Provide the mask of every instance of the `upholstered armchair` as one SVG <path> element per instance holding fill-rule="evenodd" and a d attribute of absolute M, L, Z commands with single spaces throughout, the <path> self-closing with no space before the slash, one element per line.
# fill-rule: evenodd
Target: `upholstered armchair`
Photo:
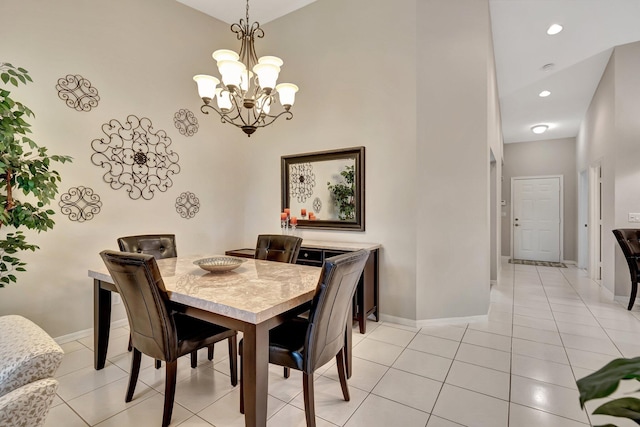
<path fill-rule="evenodd" d="M 59 383 L 52 377 L 61 363 L 64 352 L 56 342 L 43 330 L 32 322 L 23 317 L 15 315 L 0 316 L 0 426 L 7 427 L 37 427 L 43 425 L 56 392 Z"/>

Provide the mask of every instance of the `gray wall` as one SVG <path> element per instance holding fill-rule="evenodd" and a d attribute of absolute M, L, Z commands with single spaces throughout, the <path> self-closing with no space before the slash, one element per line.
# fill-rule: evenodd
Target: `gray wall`
<path fill-rule="evenodd" d="M 19 276 L 19 284 L 0 290 L 0 314 L 15 313 L 27 315 L 56 337 L 92 327 L 92 289 L 86 270 L 101 263 L 98 251 L 114 247 L 118 235 L 175 231 L 180 253 L 220 253 L 229 248 L 253 246 L 258 233 L 280 232 L 280 156 L 362 145 L 366 146 L 366 232 L 300 230 L 304 239 L 381 243 L 381 304 L 383 317 L 411 324 L 425 319 L 486 314 L 489 303 L 490 223 L 490 148 L 501 165 L 502 155 L 488 0 L 433 1 L 399 0 L 321 0 L 264 26 L 266 37 L 257 41 L 257 54 L 281 56 L 285 62 L 280 79 L 300 85 L 292 121 L 281 121 L 247 138 L 242 132 L 198 111 L 200 103 L 192 75 L 217 72 L 210 52 L 220 48 L 240 48 L 229 26 L 171 0 L 118 0 L 100 3 L 72 0 L 0 2 L 0 15 L 12 17 L 0 27 L 4 60 L 31 70 L 37 83 L 20 90 L 20 99 L 36 111 L 35 139 L 47 145 L 51 151 L 73 155 L 75 162 L 61 168 L 64 189 L 84 184 L 100 194 L 105 208 L 93 221 L 75 224 L 58 214 L 56 229 L 33 237 L 43 250 L 28 255 L 28 272 Z M 102 170 L 90 163 L 90 141 L 101 136 L 101 125 L 114 117 L 123 120 L 128 113 L 151 118 L 155 128 L 168 131 L 180 156 L 182 171 L 177 175 L 171 192 L 159 194 L 151 201 L 129 199 L 124 192 L 111 190 L 102 179 Z M 53 89 L 58 78 L 70 73 L 80 73 L 99 88 L 102 101 L 97 110 L 82 114 L 66 107 Z M 196 111 L 201 130 L 192 138 L 182 137 L 173 126 L 172 116 L 180 107 Z M 180 219 L 173 206 L 177 194 L 189 190 L 199 196 L 203 207 L 193 220 Z M 459 251 L 469 253 L 465 270 L 459 269 Z M 114 320 L 124 318 L 123 310 L 115 310 Z"/>
<path fill-rule="evenodd" d="M 502 190 L 502 199 L 508 203 L 501 207 L 501 211 L 507 215 L 502 217 L 502 256 L 510 256 L 511 234 L 511 177 L 528 176 L 563 175 L 564 212 L 563 255 L 565 261 L 577 261 L 577 183 L 576 160 L 576 141 L 574 137 L 561 139 L 504 144 L 504 160 Z"/>
<path fill-rule="evenodd" d="M 628 270 L 622 259 L 622 254 L 611 232 L 614 228 L 638 228 L 638 223 L 628 223 L 628 213 L 640 212 L 640 148 L 638 142 L 640 138 L 640 67 L 640 41 L 615 48 L 580 130 L 578 137 L 578 170 L 585 170 L 597 163 L 601 163 L 603 184 L 602 200 L 603 210 L 602 261 L 602 284 L 618 296 L 628 296 L 630 288 Z"/>

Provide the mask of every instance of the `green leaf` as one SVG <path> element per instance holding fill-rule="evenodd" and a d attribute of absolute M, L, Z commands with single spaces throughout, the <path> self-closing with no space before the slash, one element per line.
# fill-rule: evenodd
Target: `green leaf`
<path fill-rule="evenodd" d="M 618 384 L 621 379 L 640 379 L 640 356 L 632 359 L 619 358 L 612 361 L 599 370 L 577 381 L 577 385 L 580 392 L 580 402 L 582 409 L 585 402 L 594 399 L 605 397 L 610 395 L 618 388 Z"/>
<path fill-rule="evenodd" d="M 14 86 L 18 86 L 18 83 L 15 77 L 10 77 L 10 81 Z"/>
<path fill-rule="evenodd" d="M 9 81 L 10 77 L 10 75 L 6 73 L 2 72 L 4 73 L 0 74 L 0 77 L 5 84 Z"/>
<path fill-rule="evenodd" d="M 592 414 L 608 415 L 627 418 L 633 420 L 638 424 L 640 424 L 640 399 L 629 397 L 617 399 L 605 403 L 597 408 Z"/>

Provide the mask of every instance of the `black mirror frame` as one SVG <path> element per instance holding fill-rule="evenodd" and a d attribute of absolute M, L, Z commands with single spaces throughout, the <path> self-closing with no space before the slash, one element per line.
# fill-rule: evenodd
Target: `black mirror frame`
<path fill-rule="evenodd" d="M 323 220 L 306 220 L 298 218 L 298 228 L 315 228 L 335 230 L 365 231 L 365 146 L 341 149 L 285 156 L 281 156 L 281 205 L 282 211 L 290 205 L 289 188 L 290 184 L 288 171 L 291 164 L 323 161 L 330 160 L 337 160 L 345 158 L 355 158 L 355 192 L 356 200 L 355 221 Z"/>

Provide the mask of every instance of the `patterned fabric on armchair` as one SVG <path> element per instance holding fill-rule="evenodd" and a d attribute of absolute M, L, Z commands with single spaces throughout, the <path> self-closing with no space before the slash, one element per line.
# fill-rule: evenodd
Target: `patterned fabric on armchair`
<path fill-rule="evenodd" d="M 0 426 L 7 427 L 37 427 L 43 425 L 50 406 L 54 398 L 58 383 L 53 376 L 61 362 L 64 352 L 56 342 L 43 330 L 32 322 L 23 317 L 15 315 L 0 316 Z"/>

